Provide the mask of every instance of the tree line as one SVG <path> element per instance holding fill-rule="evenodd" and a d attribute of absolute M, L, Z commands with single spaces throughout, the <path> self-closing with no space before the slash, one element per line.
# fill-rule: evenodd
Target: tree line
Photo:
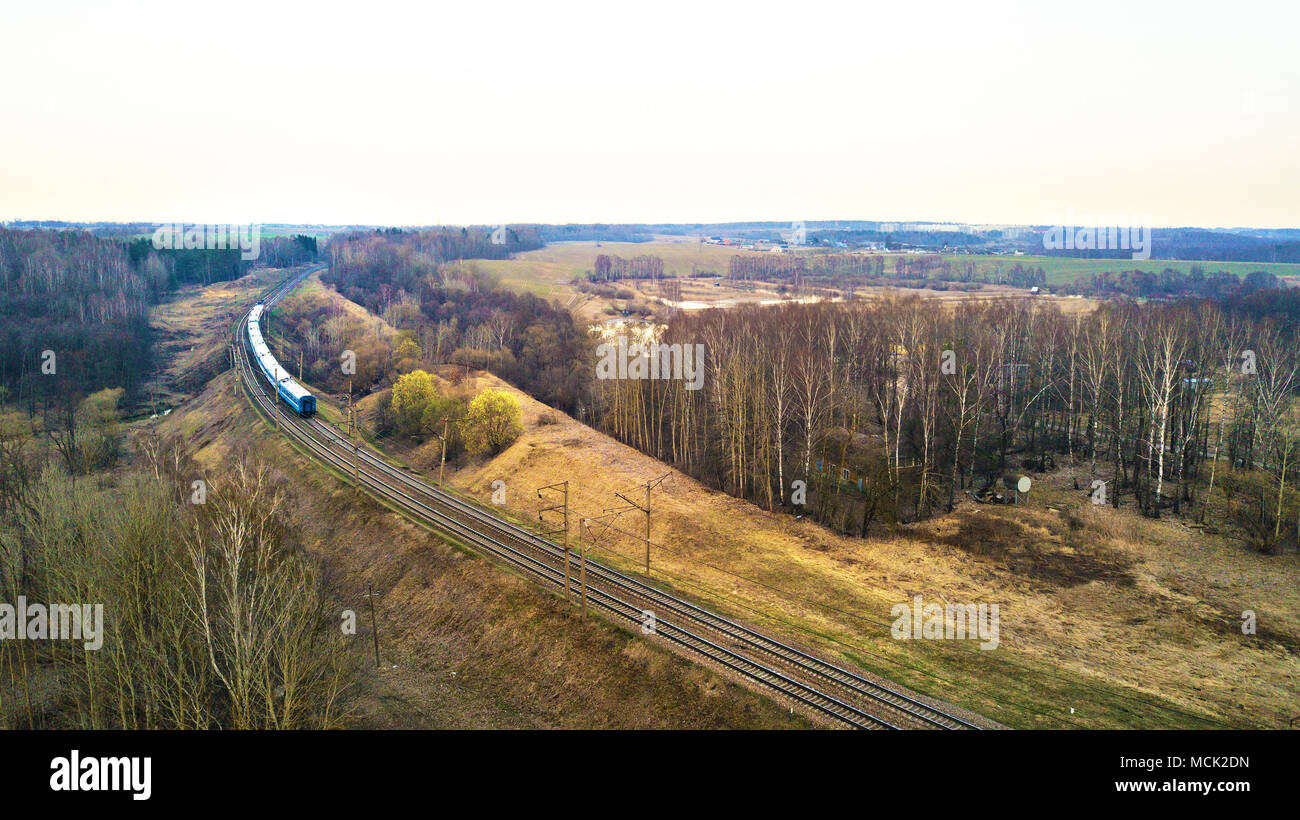
<path fill-rule="evenodd" d="M 512 253 L 542 247 L 535 227 L 507 227 L 500 234 L 495 228 L 441 228 L 421 230 L 381 229 L 332 235 L 326 249 L 335 286 L 342 292 L 363 283 L 366 289 L 415 292 L 426 277 L 434 276 L 439 265 L 449 261 L 473 259 L 507 259 Z"/>
<path fill-rule="evenodd" d="M 587 275 L 591 281 L 606 282 L 622 279 L 661 279 L 664 274 L 663 259 L 656 255 L 640 255 L 627 260 L 616 255 L 600 254 L 595 258 L 594 269 Z"/>
<path fill-rule="evenodd" d="M 1221 271 L 1207 272 L 1202 265 L 1193 265 L 1188 273 L 1167 267 L 1158 272 L 1138 269 L 1119 271 L 1105 271 L 1080 276 L 1070 285 L 1053 289 L 1057 291 L 1103 298 L 1117 296 L 1140 298 L 1166 298 L 1193 297 L 1220 300 L 1242 296 L 1261 290 L 1275 291 L 1280 287 L 1278 277 L 1264 271 L 1254 271 L 1243 277 Z"/>
<path fill-rule="evenodd" d="M 839 287 L 847 290 L 870 285 L 905 285 L 926 286 L 929 282 L 1003 284 L 1023 287 L 1046 284 L 1046 275 L 1042 267 L 1032 267 L 1017 263 L 1004 272 L 1000 267 L 989 273 L 980 273 L 972 260 L 962 264 L 944 259 L 940 254 L 915 254 L 888 256 L 882 254 L 815 252 L 811 253 L 757 253 L 733 256 L 729 261 L 727 277 L 732 282 L 768 281 L 787 282 L 798 288 L 804 284 Z"/>
<path fill-rule="evenodd" d="M 79 230 L 0 230 L 0 391 L 36 415 L 52 404 L 68 410 L 92 393 L 103 389 L 122 388 L 125 403 L 133 403 L 151 368 L 150 308 L 178 288 L 235 279 L 246 274 L 254 262 L 240 259 L 240 250 L 156 250 L 149 239 L 104 237 Z M 314 254 L 314 240 L 287 237 L 269 240 L 263 248 L 277 261 L 302 261 Z"/>
<path fill-rule="evenodd" d="M 1065 316 L 1054 308 L 1030 303 L 966 303 L 944 311 L 913 297 L 842 304 L 789 305 L 676 315 L 662 331 L 660 342 L 706 345 L 708 370 L 703 389 L 692 391 L 680 380 L 613 380 L 598 382 L 600 424 L 616 437 L 725 491 L 767 507 L 797 510 L 848 533 L 865 534 L 874 522 L 911 521 L 951 509 L 959 492 L 993 485 L 1009 473 L 1069 466 L 1079 489 L 1114 506 L 1132 505 L 1151 517 L 1170 509 L 1230 524 L 1261 550 L 1293 545 L 1300 536 L 1296 459 L 1300 438 L 1293 399 L 1300 382 L 1293 326 L 1253 321 L 1209 303 L 1105 304 L 1089 315 Z M 794 504 L 794 481 L 805 482 L 807 503 Z"/>
<path fill-rule="evenodd" d="M 530 293 L 519 293 L 500 287 L 495 277 L 477 267 L 473 261 L 444 259 L 439 251 L 428 251 L 422 234 L 390 234 L 332 239 L 327 253 L 341 262 L 321 277 L 344 296 L 377 314 L 411 340 L 420 362 L 488 369 L 544 402 L 570 413 L 584 413 L 590 375 L 586 366 L 594 342 L 567 311 Z M 383 367 L 394 366 L 402 359 L 395 346 Z M 333 369 L 330 355 L 325 356 L 324 367 Z"/>

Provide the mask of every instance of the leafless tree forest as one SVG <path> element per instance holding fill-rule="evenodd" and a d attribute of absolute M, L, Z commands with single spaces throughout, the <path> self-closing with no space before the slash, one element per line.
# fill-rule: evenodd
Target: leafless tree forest
<path fill-rule="evenodd" d="M 598 382 L 601 423 L 616 437 L 740 498 L 806 513 L 847 533 L 866 534 L 874 523 L 907 522 L 949 510 L 961 492 L 983 490 L 1010 475 L 1068 470 L 1074 486 L 1097 503 L 1135 507 L 1149 517 L 1169 511 L 1232 530 L 1261 551 L 1295 546 L 1299 531 L 1296 458 L 1300 437 L 1294 406 L 1300 371 L 1294 335 L 1282 326 L 1230 316 L 1210 303 L 1108 303 L 1091 313 L 1068 316 L 1035 302 L 966 302 L 948 309 L 914 298 L 680 313 L 663 329 L 662 342 L 705 343 L 708 369 L 702 390 L 690 391 L 681 380 L 614 380 Z M 807 482 L 807 505 L 796 509 L 790 496 L 796 481 Z"/>

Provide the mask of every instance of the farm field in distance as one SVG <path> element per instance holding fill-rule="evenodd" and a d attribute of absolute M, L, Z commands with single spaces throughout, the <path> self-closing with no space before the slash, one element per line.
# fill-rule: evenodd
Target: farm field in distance
<path fill-rule="evenodd" d="M 691 237 L 661 236 L 650 242 L 564 242 L 517 254 L 509 260 L 472 260 L 462 263 L 497 276 L 505 287 L 559 301 L 580 316 L 593 321 L 609 316 L 611 304 L 621 309 L 629 301 L 604 299 L 579 291 L 572 282 L 593 270 L 597 255 L 606 254 L 628 258 L 643 255 L 662 257 L 665 278 L 682 277 L 683 301 L 724 307 L 747 302 L 775 302 L 791 298 L 777 293 L 775 285 L 756 282 L 753 288 L 739 289 L 705 278 L 690 280 L 694 273 L 714 272 L 725 276 L 732 255 L 764 255 L 732 246 L 705 244 Z M 1090 259 L 1028 255 L 941 254 L 944 260 L 958 267 L 973 263 L 978 276 L 992 277 L 1017 265 L 1043 268 L 1050 286 L 1071 283 L 1080 276 L 1107 271 L 1142 270 L 1156 272 L 1169 268 L 1188 274 L 1195 265 L 1208 272 L 1223 271 L 1240 277 L 1255 271 L 1264 271 L 1290 281 L 1300 279 L 1300 264 L 1171 260 Z M 864 296 L 886 290 L 948 300 L 998 297 L 1025 293 L 1025 289 L 987 284 L 981 290 L 970 293 L 870 287 L 863 287 L 857 292 Z M 653 301 L 660 297 L 655 283 L 648 280 L 618 280 L 615 287 L 632 290 L 642 300 Z M 1070 304 L 1044 293 L 1044 297 L 1062 304 L 1062 310 L 1071 311 L 1092 306 Z M 908 258 L 907 254 L 885 253 L 887 270 L 892 270 L 892 258 Z"/>

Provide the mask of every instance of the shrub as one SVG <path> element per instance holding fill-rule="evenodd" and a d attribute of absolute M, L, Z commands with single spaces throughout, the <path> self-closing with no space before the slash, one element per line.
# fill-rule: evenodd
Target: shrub
<path fill-rule="evenodd" d="M 392 408 L 397 428 L 402 434 L 415 436 L 422 432 L 421 427 L 425 410 L 437 395 L 433 379 L 428 373 L 422 370 L 415 370 L 399 377 L 394 384 L 392 391 Z"/>
<path fill-rule="evenodd" d="M 468 451 L 477 454 L 494 454 L 503 450 L 517 439 L 522 431 L 521 415 L 518 403 L 514 397 L 503 391 L 487 389 L 472 400 L 460 425 L 461 433 Z"/>

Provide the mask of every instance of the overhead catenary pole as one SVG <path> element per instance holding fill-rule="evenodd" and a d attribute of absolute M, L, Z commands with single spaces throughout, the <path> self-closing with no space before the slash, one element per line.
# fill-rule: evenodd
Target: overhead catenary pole
<path fill-rule="evenodd" d="M 633 507 L 641 511 L 645 514 L 645 535 L 644 539 L 645 553 L 645 574 L 648 578 L 650 574 L 650 544 L 649 537 L 650 521 L 649 494 L 649 484 L 646 485 L 647 502 L 645 506 L 635 501 L 620 493 L 614 492 L 615 496 L 625 501 Z"/>
<path fill-rule="evenodd" d="M 557 490 L 562 493 L 561 503 L 539 509 L 538 516 L 539 522 L 544 522 L 544 513 L 558 510 L 562 512 L 563 519 L 561 532 L 564 555 L 565 587 L 565 597 L 567 602 L 571 599 L 570 562 L 570 555 L 568 538 L 569 520 L 568 489 L 569 481 L 564 481 L 538 488 L 537 493 L 539 499 L 543 499 L 542 491 Z M 542 534 L 553 536 L 558 530 L 544 530 Z"/>
<path fill-rule="evenodd" d="M 579 527 L 580 573 L 581 595 L 582 610 L 585 617 L 587 613 L 587 586 L 585 552 L 585 541 L 583 537 L 583 526 Z M 584 521 L 584 525 L 590 521 L 588 519 Z"/>
<path fill-rule="evenodd" d="M 645 550 L 645 576 L 650 577 L 651 519 L 651 488 L 663 482 L 671 473 L 667 473 L 657 479 L 647 482 L 644 486 L 646 495 L 644 505 L 627 497 L 621 493 L 615 492 L 614 495 L 645 514 L 644 540 Z"/>
<path fill-rule="evenodd" d="M 445 466 L 445 460 L 447 445 L 447 440 L 449 417 L 443 417 L 444 424 L 443 433 L 441 440 L 441 452 L 439 476 L 438 484 L 440 488 L 443 486 L 443 481 Z"/>
<path fill-rule="evenodd" d="M 349 434 L 353 447 L 353 456 L 354 478 L 356 488 L 359 493 L 361 491 L 361 487 L 359 475 L 359 449 L 356 436 L 355 409 L 352 404 L 352 380 L 349 381 L 348 405 L 347 409 L 349 429 Z"/>

